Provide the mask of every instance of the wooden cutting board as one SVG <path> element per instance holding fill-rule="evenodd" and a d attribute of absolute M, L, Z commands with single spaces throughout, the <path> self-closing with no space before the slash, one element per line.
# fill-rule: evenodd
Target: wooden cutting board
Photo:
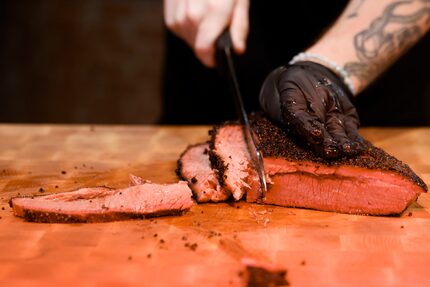
<path fill-rule="evenodd" d="M 12 196 L 70 191 L 80 187 L 101 185 L 119 187 L 128 185 L 128 174 L 132 173 L 155 182 L 177 182 L 174 171 L 177 158 L 187 145 L 207 140 L 207 127 L 106 126 L 15 125 L 0 125 L 0 286 L 241 286 L 240 258 L 251 257 L 273 263 L 288 270 L 288 279 L 292 286 L 430 286 L 430 196 L 424 193 L 401 217 L 380 217 L 358 216 L 308 210 L 240 203 L 198 204 L 183 216 L 96 224 L 50 224 L 28 223 L 14 216 L 7 203 Z M 363 129 L 362 134 L 375 144 L 408 163 L 426 182 L 430 183 L 430 128 L 411 129 Z"/>

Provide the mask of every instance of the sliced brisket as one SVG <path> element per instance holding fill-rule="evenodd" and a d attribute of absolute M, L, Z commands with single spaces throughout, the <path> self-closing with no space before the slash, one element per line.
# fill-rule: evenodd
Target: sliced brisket
<path fill-rule="evenodd" d="M 178 162 L 177 174 L 183 179 L 187 181 L 192 190 L 195 197 L 198 202 L 210 202 L 208 201 L 216 202 L 228 200 L 230 193 L 221 187 L 215 172 L 210 166 L 208 151 L 210 149 L 208 144 L 203 143 L 197 145 L 189 146 L 181 156 Z"/>
<path fill-rule="evenodd" d="M 246 144 L 243 137 L 242 128 L 236 124 L 227 124 L 219 128 L 216 128 L 210 133 L 212 137 L 210 145 L 210 159 L 213 167 L 217 173 L 223 187 L 233 195 L 234 199 L 240 200 L 248 190 L 258 190 L 259 186 L 258 179 L 251 163 L 249 154 L 246 148 Z"/>
<path fill-rule="evenodd" d="M 160 184 L 144 183 L 121 189 L 113 189 L 102 187 L 88 188 L 84 188 L 71 192 L 58 193 L 44 196 L 28 197 L 18 197 L 11 199 L 10 204 L 16 216 L 23 217 L 28 221 L 54 223 L 93 222 L 100 222 L 141 218 L 174 214 L 180 214 L 189 209 L 193 204 L 191 191 L 185 181 L 174 184 Z"/>
<path fill-rule="evenodd" d="M 259 144 L 263 152 L 266 173 L 270 178 L 271 183 L 263 203 L 346 213 L 380 215 L 399 214 L 411 203 L 416 200 L 419 194 L 427 190 L 425 183 L 405 164 L 366 141 L 367 151 L 358 157 L 350 158 L 344 158 L 334 161 L 327 161 L 315 155 L 310 151 L 302 147 L 289 137 L 280 129 L 264 118 L 258 118 L 253 121 L 253 126 L 259 140 Z M 226 124 L 215 128 L 212 132 L 211 149 L 211 157 L 213 165 L 220 171 L 219 175 L 225 188 L 232 191 L 236 199 L 240 198 L 244 192 L 248 192 L 246 198 L 249 202 L 258 202 L 258 180 L 253 173 L 249 173 L 249 159 L 243 139 L 241 128 L 234 124 Z"/>

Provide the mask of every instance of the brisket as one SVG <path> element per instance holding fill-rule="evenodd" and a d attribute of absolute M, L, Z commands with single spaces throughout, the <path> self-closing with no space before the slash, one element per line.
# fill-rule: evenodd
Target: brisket
<path fill-rule="evenodd" d="M 180 157 L 178 163 L 177 174 L 183 179 L 187 181 L 192 190 L 197 202 L 208 202 L 210 201 L 215 202 L 224 201 L 228 199 L 231 194 L 221 187 L 215 172 L 210 166 L 208 151 L 209 149 L 209 145 L 204 143 L 191 146 L 188 147 Z"/>
<path fill-rule="evenodd" d="M 210 158 L 212 166 L 217 173 L 219 179 L 222 185 L 227 191 L 231 192 L 235 200 L 240 200 L 248 190 L 258 190 L 259 186 L 259 181 L 251 163 L 250 156 L 247 150 L 245 141 L 243 135 L 241 126 L 234 124 L 227 124 L 210 132 L 211 137 L 210 148 Z"/>
<path fill-rule="evenodd" d="M 75 191 L 59 193 L 49 195 L 32 197 L 18 197 L 11 199 L 10 204 L 13 209 L 15 215 L 24 218 L 28 221 L 52 223 L 97 222 L 101 222 L 141 218 L 175 214 L 180 214 L 190 209 L 193 203 L 191 198 L 192 194 L 186 182 L 183 181 L 175 184 L 160 184 L 144 183 L 121 189 L 112 189 L 104 187 L 82 188 Z"/>
<path fill-rule="evenodd" d="M 380 215 L 399 214 L 411 203 L 416 200 L 419 194 L 427 190 L 425 183 L 404 163 L 366 141 L 366 151 L 361 155 L 351 158 L 343 158 L 332 161 L 328 161 L 316 155 L 293 140 L 281 129 L 264 118 L 253 119 L 253 127 L 259 141 L 259 146 L 263 153 L 266 174 L 269 180 L 269 189 L 264 199 L 258 199 L 259 180 L 250 167 L 250 162 L 240 126 L 230 123 L 214 128 L 211 141 L 211 155 L 212 165 L 218 170 L 222 185 L 227 189 L 231 191 L 238 201 L 246 191 L 246 201 L 251 202 L 259 202 L 283 206 L 298 207 L 345 213 Z"/>

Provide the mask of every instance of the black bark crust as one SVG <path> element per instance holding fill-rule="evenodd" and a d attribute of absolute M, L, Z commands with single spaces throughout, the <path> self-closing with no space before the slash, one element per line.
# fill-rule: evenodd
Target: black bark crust
<path fill-rule="evenodd" d="M 91 223 L 106 222 L 123 220 L 140 219 L 144 219 L 162 216 L 173 215 L 181 215 L 189 210 L 170 210 L 162 211 L 150 214 L 139 214 L 132 212 L 107 212 L 103 214 L 98 213 L 81 215 L 77 214 L 72 214 L 52 212 L 39 211 L 35 210 L 24 209 L 23 217 L 26 221 L 30 222 L 47 223 Z"/>
<path fill-rule="evenodd" d="M 218 134 L 219 129 L 229 126 L 237 125 L 237 123 L 228 122 L 224 122 L 226 123 L 220 125 L 214 126 L 212 130 L 208 130 L 210 131 L 208 133 L 210 137 L 209 144 L 209 157 L 211 165 L 211 167 L 215 172 L 218 178 L 219 183 L 223 187 L 225 187 L 226 172 L 228 168 L 228 164 L 217 154 L 215 147 L 215 141 Z"/>
<path fill-rule="evenodd" d="M 374 146 L 368 141 L 363 142 L 366 148 L 361 155 L 349 158 L 344 157 L 334 160 L 327 160 L 317 155 L 310 150 L 305 148 L 297 141 L 288 136 L 283 130 L 265 118 L 260 115 L 254 115 L 250 117 L 253 128 L 259 140 L 259 147 L 263 152 L 263 157 L 278 157 L 297 162 L 307 162 L 320 163 L 329 166 L 354 166 L 362 168 L 394 172 L 399 174 L 407 178 L 414 183 L 427 191 L 427 186 L 422 179 L 415 174 L 409 166 L 401 161 L 390 155 L 381 149 Z"/>

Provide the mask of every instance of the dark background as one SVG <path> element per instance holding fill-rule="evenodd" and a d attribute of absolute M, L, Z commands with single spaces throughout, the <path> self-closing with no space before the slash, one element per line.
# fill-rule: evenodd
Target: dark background
<path fill-rule="evenodd" d="M 224 82 L 217 76 L 216 72 L 203 68 L 185 44 L 165 31 L 162 16 L 162 0 L 1 0 L 0 8 L 0 122 L 55 123 L 95 123 L 138 124 L 147 123 L 192 124 L 211 124 L 235 117 L 233 103 Z M 332 0 L 329 5 L 324 1 L 303 0 L 274 2 L 268 5 L 266 1 L 252 1 L 251 18 L 251 32 L 247 55 L 237 60 L 239 76 L 249 111 L 258 109 L 258 91 L 262 81 L 267 73 L 310 45 L 339 14 L 348 1 L 344 0 Z M 394 65 L 373 85 L 357 98 L 357 107 L 364 126 L 399 126 L 430 125 L 430 36 L 429 34 Z M 168 72 L 163 75 L 163 66 L 168 66 Z M 163 78 L 170 84 L 162 87 Z"/>
<path fill-rule="evenodd" d="M 0 0 L 0 122 L 117 123 L 154 123 L 158 121 L 161 113 L 161 76 L 163 52 L 162 0 L 44 0 L 34 1 Z"/>

